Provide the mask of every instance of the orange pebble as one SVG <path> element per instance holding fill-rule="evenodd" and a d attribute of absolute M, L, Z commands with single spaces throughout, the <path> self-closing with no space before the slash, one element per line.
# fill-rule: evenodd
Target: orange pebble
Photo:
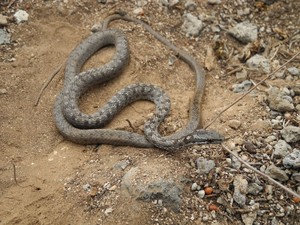
<path fill-rule="evenodd" d="M 295 203 L 299 203 L 300 202 L 300 198 L 296 197 L 293 197 L 294 204 Z"/>
<path fill-rule="evenodd" d="M 209 208 L 210 211 L 218 211 L 219 210 L 218 206 L 217 206 L 214 204 L 210 204 L 208 208 Z"/>
<path fill-rule="evenodd" d="M 204 190 L 206 195 L 209 195 L 213 193 L 213 188 L 209 187 L 206 187 Z"/>

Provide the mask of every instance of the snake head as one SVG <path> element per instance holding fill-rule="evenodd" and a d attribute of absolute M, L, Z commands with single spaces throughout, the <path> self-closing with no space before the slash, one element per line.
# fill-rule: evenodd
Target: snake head
<path fill-rule="evenodd" d="M 190 144 L 192 145 L 209 144 L 217 144 L 221 143 L 224 139 L 224 138 L 222 135 L 215 131 L 209 130 L 200 129 L 198 130 L 197 130 L 190 135 L 186 137 L 186 141 Z"/>

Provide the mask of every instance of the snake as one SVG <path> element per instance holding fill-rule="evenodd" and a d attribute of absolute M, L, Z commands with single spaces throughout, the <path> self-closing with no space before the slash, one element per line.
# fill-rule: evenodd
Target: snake
<path fill-rule="evenodd" d="M 110 16 L 105 19 L 102 24 L 102 28 L 89 36 L 74 48 L 66 60 L 64 83 L 63 88 L 56 98 L 54 109 L 54 118 L 56 126 L 62 136 L 71 141 L 80 144 L 103 144 L 149 148 L 155 147 L 165 150 L 169 150 L 180 149 L 187 146 L 205 144 L 217 144 L 222 142 L 224 137 L 216 131 L 210 130 L 199 129 L 201 100 L 204 93 L 205 83 L 205 71 L 196 60 L 185 51 L 178 48 L 164 37 L 154 30 L 146 23 L 142 21 L 123 14 L 118 13 Z M 171 106 L 170 99 L 164 90 L 154 85 L 141 83 L 136 84 L 132 84 L 120 90 L 99 110 L 92 114 L 86 114 L 81 111 L 79 105 L 79 98 L 92 86 L 101 84 L 110 80 L 120 75 L 129 62 L 129 45 L 125 35 L 122 30 L 107 28 L 112 21 L 120 19 L 138 24 L 143 27 L 158 40 L 176 53 L 179 58 L 189 65 L 191 69 L 195 72 L 196 82 L 194 95 L 189 110 L 189 121 L 185 127 L 173 134 L 166 136 L 162 136 L 159 132 L 159 127 L 169 113 Z M 139 134 L 134 132 L 104 128 L 123 108 L 138 100 L 147 100 L 153 102 L 156 107 L 155 112 L 152 117 L 145 122 L 144 129 L 144 134 Z M 82 67 L 87 60 L 100 49 L 112 45 L 115 47 L 115 54 L 109 62 L 100 67 L 87 70 L 81 72 Z"/>

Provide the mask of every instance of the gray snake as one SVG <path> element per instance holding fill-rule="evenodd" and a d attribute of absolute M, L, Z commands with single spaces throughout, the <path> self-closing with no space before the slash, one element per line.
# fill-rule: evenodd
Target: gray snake
<path fill-rule="evenodd" d="M 167 150 L 180 148 L 191 145 L 220 143 L 223 139 L 223 136 L 216 132 L 202 129 L 197 129 L 200 122 L 200 111 L 201 99 L 203 95 L 205 82 L 205 72 L 196 60 L 184 51 L 179 49 L 145 23 L 141 21 L 125 15 L 116 14 L 109 17 L 103 22 L 102 29 L 88 37 L 83 41 L 71 52 L 66 63 L 65 72 L 65 78 L 63 90 L 57 97 L 54 109 L 54 113 L 56 125 L 61 134 L 66 138 L 76 143 L 85 144 L 99 144 L 122 145 L 138 147 L 156 147 Z M 119 75 L 129 60 L 129 49 L 127 41 L 124 34 L 120 30 L 112 29 L 107 29 L 109 23 L 116 19 L 121 19 L 142 25 L 153 36 L 172 50 L 195 71 L 196 77 L 196 82 L 195 93 L 191 105 L 189 114 L 189 122 L 184 128 L 174 134 L 164 137 L 157 131 L 160 124 L 168 114 L 170 109 L 170 100 L 166 93 L 161 89 L 155 86 L 146 84 L 133 84 L 124 88 L 118 92 L 97 112 L 90 115 L 82 113 L 79 108 L 78 103 L 80 97 L 91 86 L 105 82 Z M 148 100 L 154 102 L 156 106 L 156 110 L 153 116 L 145 123 L 144 130 L 144 135 L 121 130 L 102 129 L 112 118 L 127 105 L 138 100 Z M 116 52 L 112 60 L 100 68 L 92 69 L 80 73 L 80 71 L 84 63 L 98 50 L 109 45 L 114 45 Z"/>

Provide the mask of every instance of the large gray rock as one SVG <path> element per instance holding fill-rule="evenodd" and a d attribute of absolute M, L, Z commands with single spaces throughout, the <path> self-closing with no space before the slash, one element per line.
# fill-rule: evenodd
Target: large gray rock
<path fill-rule="evenodd" d="M 280 140 L 275 144 L 274 148 L 274 152 L 273 154 L 275 158 L 282 158 L 289 154 L 292 149 L 290 145 L 285 141 L 284 140 Z"/>
<path fill-rule="evenodd" d="M 184 16 L 184 22 L 182 26 L 182 30 L 189 36 L 191 36 L 196 37 L 200 35 L 200 33 L 204 27 L 203 23 L 198 17 L 191 15 L 193 14 L 187 13 Z"/>
<path fill-rule="evenodd" d="M 269 60 L 264 57 L 264 56 L 256 54 L 247 60 L 246 64 L 249 68 L 254 69 L 259 71 L 261 70 L 265 73 L 270 73 L 271 71 L 270 63 Z"/>
<path fill-rule="evenodd" d="M 144 169 L 137 167 L 133 167 L 123 176 L 121 184 L 121 190 L 127 192 L 138 200 L 142 200 L 147 202 L 156 200 L 161 201 L 163 205 L 170 208 L 175 212 L 179 212 L 180 208 L 181 200 L 180 195 L 182 191 L 182 187 L 176 184 L 175 182 L 161 178 L 159 179 L 151 179 L 145 182 L 140 181 L 139 173 Z"/>
<path fill-rule="evenodd" d="M 300 169 L 300 151 L 299 149 L 295 149 L 295 150 L 286 156 L 284 157 L 283 161 L 283 165 L 287 168 L 289 168 Z"/>
<path fill-rule="evenodd" d="M 212 160 L 208 160 L 204 158 L 198 158 L 196 161 L 197 168 L 197 172 L 200 174 L 206 174 L 210 172 L 211 170 L 215 168 L 215 162 Z"/>
<path fill-rule="evenodd" d="M 285 141 L 289 143 L 293 143 L 299 141 L 300 141 L 300 127 L 292 126 L 287 126 L 281 130 L 281 134 Z"/>
<path fill-rule="evenodd" d="M 258 34 L 258 30 L 256 25 L 251 23 L 247 21 L 239 23 L 237 25 L 229 30 L 229 34 L 230 34 L 238 40 L 243 43 L 246 44 L 253 41 L 257 40 Z"/>
<path fill-rule="evenodd" d="M 291 97 L 284 92 L 279 89 L 275 87 L 273 87 L 269 89 L 268 93 L 268 97 L 269 107 L 273 110 L 280 112 L 294 111 L 294 106 L 292 102 L 293 101 Z"/>

